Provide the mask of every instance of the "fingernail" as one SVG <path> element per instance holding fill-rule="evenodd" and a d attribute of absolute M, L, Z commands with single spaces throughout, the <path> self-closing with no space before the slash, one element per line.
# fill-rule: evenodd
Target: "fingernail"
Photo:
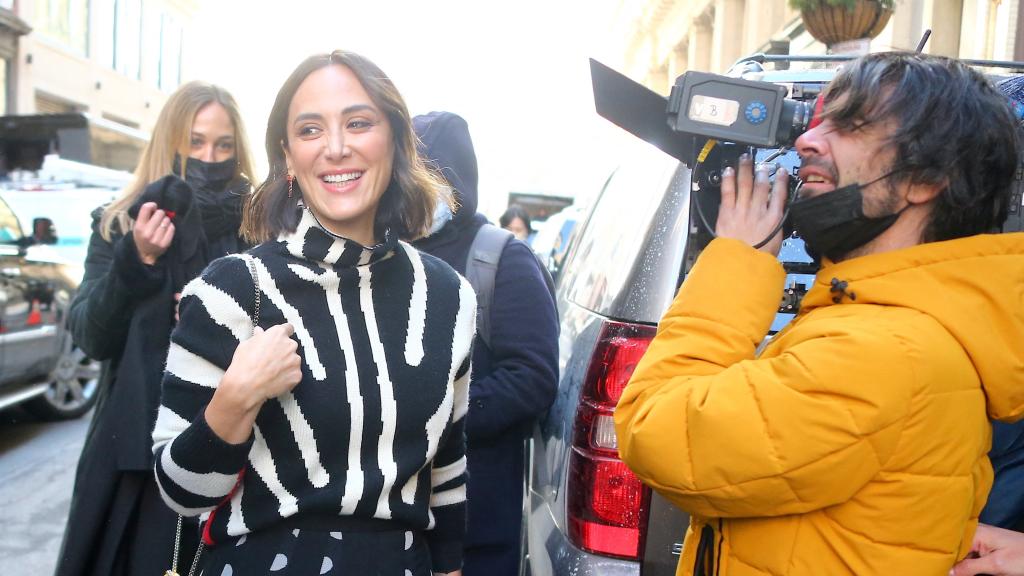
<path fill-rule="evenodd" d="M 749 153 L 743 153 L 740 157 L 740 161 L 745 162 L 749 162 L 751 158 Z"/>
<path fill-rule="evenodd" d="M 731 167 L 726 167 L 722 172 L 722 176 L 725 177 L 730 177 L 734 174 L 734 169 Z"/>

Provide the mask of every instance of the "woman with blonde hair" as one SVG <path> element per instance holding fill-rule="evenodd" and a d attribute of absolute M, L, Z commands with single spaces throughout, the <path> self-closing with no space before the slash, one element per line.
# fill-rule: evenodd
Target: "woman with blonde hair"
<path fill-rule="evenodd" d="M 285 574 L 426 576 L 460 572 L 465 524 L 465 420 L 476 304 L 473 288 L 447 265 L 407 244 L 429 230 L 442 185 L 418 157 L 409 113 L 395 86 L 377 66 L 357 54 L 339 51 L 311 57 L 299 65 L 280 89 L 268 122 L 266 145 L 271 173 L 255 194 L 246 213 L 244 231 L 260 244 L 245 254 L 219 259 L 183 290 L 180 321 L 173 334 L 154 437 L 154 466 L 166 502 L 182 515 L 205 515 L 201 563 L 203 574 Z"/>
<path fill-rule="evenodd" d="M 60 576 L 161 574 L 172 565 L 172 555 L 191 556 L 199 542 L 195 524 L 185 526 L 176 544 L 178 516 L 162 503 L 153 471 L 151 434 L 159 405 L 160 383 L 182 288 L 214 259 L 246 248 L 239 234 L 243 199 L 250 193 L 253 176 L 252 162 L 238 108 L 232 96 L 222 88 L 203 82 L 189 82 L 172 94 L 163 108 L 131 182 L 117 200 L 96 210 L 83 280 L 70 309 L 67 321 L 76 344 L 91 357 L 103 361 L 100 396 L 78 467 L 71 509 L 56 573 Z"/>

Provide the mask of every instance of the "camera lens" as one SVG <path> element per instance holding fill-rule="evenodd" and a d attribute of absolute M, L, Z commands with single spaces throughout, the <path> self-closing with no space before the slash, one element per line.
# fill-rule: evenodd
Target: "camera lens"
<path fill-rule="evenodd" d="M 807 130 L 813 114 L 813 107 L 812 103 L 789 99 L 784 99 L 781 117 L 779 122 L 776 140 L 780 146 L 792 146 L 800 135 Z"/>

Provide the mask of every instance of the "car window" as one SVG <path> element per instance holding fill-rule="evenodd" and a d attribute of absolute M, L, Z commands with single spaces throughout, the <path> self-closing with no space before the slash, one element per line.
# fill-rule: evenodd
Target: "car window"
<path fill-rule="evenodd" d="M 57 243 L 51 248 L 61 256 L 61 261 L 78 262 L 84 261 L 91 232 L 92 217 L 91 212 L 98 207 L 110 202 L 115 198 L 118 192 L 110 189 L 88 188 L 75 188 L 64 190 L 47 190 L 37 191 L 3 190 L 2 197 L 23 222 L 31 222 L 33 218 L 44 217 L 51 219 L 57 234 Z"/>
<path fill-rule="evenodd" d="M 18 218 L 4 200 L 0 200 L 0 242 L 7 243 L 11 243 L 16 242 L 22 238 L 22 232 Z"/>
<path fill-rule="evenodd" d="M 636 150 L 610 178 L 575 244 L 562 272 L 568 298 L 579 305 L 598 313 L 616 315 L 621 311 L 621 298 L 630 298 L 639 301 L 655 295 L 647 292 L 651 285 L 637 276 L 663 275 L 669 291 L 674 292 L 677 277 L 668 261 L 682 258 L 677 249 L 685 243 L 686 222 L 685 213 L 664 223 L 658 215 L 679 165 L 678 161 L 645 144 Z M 629 313 L 644 316 L 634 319 L 647 321 L 653 312 L 641 311 L 631 302 Z M 648 255 L 660 261 L 655 264 L 643 255 L 650 250 L 659 253 Z M 683 210 L 687 206 L 684 194 L 677 199 Z M 671 249 L 662 250 L 660 244 L 663 240 L 672 244 Z"/>

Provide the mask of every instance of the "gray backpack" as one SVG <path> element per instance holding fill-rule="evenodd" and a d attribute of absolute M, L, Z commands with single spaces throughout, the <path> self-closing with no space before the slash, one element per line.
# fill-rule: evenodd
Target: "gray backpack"
<path fill-rule="evenodd" d="M 514 237 L 511 232 L 486 222 L 478 230 L 468 253 L 465 271 L 465 276 L 472 286 L 477 296 L 477 331 L 486 346 L 491 350 L 491 308 L 493 301 L 496 274 L 502 253 L 508 242 Z M 555 296 L 554 283 L 547 269 L 534 252 L 540 270 L 554 302 Z"/>

